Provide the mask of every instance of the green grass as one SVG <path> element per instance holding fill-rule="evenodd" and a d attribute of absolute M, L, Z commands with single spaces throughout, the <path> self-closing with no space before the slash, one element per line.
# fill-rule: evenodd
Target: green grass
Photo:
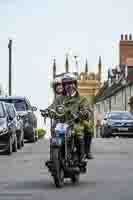
<path fill-rule="evenodd" d="M 46 131 L 42 128 L 39 128 L 37 129 L 38 139 L 40 138 L 43 138 L 46 133 Z"/>

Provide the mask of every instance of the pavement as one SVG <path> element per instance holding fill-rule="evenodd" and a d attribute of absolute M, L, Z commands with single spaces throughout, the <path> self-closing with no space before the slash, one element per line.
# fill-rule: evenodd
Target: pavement
<path fill-rule="evenodd" d="M 16 153 L 14 153 L 10 156 L 0 155 L 0 200 L 53 200 L 61 199 L 66 200 L 70 199 L 77 200 L 133 200 L 133 188 L 132 190 L 133 182 L 133 138 L 114 138 L 104 139 L 98 138 L 100 139 L 93 139 L 93 143 L 92 147 L 93 151 L 94 159 L 88 162 L 88 171 L 86 175 L 81 175 L 79 185 L 74 185 L 68 180 L 66 180 L 64 187 L 60 189 L 55 188 L 51 177 L 47 169 L 44 164 L 48 157 L 48 153 L 49 149 L 48 140 L 44 139 L 40 140 L 36 143 L 26 143 L 24 148 Z"/>

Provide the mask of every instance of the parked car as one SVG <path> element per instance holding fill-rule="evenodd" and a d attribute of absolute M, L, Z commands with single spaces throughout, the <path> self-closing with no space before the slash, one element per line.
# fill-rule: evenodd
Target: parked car
<path fill-rule="evenodd" d="M 36 128 L 37 130 L 37 118 L 34 112 L 35 111 L 38 109 L 34 106 L 31 106 L 31 104 L 28 98 L 26 97 L 22 97 L 10 96 L 8 97 L 0 97 L 0 101 L 3 101 L 8 103 L 12 103 L 14 106 L 18 114 L 23 120 L 24 139 L 26 139 L 32 142 L 35 142 L 38 138 Z"/>
<path fill-rule="evenodd" d="M 11 154 L 13 151 L 16 152 L 17 152 L 17 141 L 16 130 L 16 126 L 14 122 L 13 118 L 10 111 L 9 113 L 8 111 L 7 104 L 3 103 L 5 102 L 0 102 L 0 152 L 7 152 L 7 154 Z"/>
<path fill-rule="evenodd" d="M 20 149 L 24 146 L 24 136 L 23 125 L 23 121 L 19 116 L 17 113 L 15 108 L 13 104 L 9 103 L 5 103 L 5 107 L 6 105 L 7 110 L 12 118 L 14 122 L 14 124 L 16 127 L 17 144 L 17 148 Z"/>
<path fill-rule="evenodd" d="M 133 137 L 133 116 L 130 112 L 126 111 L 114 111 L 106 113 L 103 120 L 101 124 L 101 137 L 107 137 L 123 135 L 132 135 Z"/>

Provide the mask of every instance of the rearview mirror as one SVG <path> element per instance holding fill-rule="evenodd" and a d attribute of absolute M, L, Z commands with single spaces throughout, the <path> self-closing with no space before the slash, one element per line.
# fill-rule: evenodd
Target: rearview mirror
<path fill-rule="evenodd" d="M 9 121 L 12 121 L 13 119 L 13 118 L 10 114 L 8 117 Z"/>
<path fill-rule="evenodd" d="M 32 111 L 37 111 L 37 107 L 33 106 L 32 107 Z"/>

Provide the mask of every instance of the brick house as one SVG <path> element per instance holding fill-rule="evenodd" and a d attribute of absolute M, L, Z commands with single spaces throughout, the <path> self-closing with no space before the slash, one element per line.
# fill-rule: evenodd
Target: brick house
<path fill-rule="evenodd" d="M 130 34 L 128 39 L 128 35 L 125 35 L 125 40 L 123 35 L 121 35 L 121 39 L 119 43 L 119 64 L 120 65 L 115 68 L 108 71 L 108 79 L 104 84 L 102 88 L 99 91 L 96 97 L 96 101 L 94 110 L 95 120 L 95 126 L 96 128 L 98 122 L 102 120 L 105 113 L 109 111 L 122 110 L 130 110 L 129 104 L 128 103 L 130 99 L 133 95 L 133 44 L 132 35 Z"/>

